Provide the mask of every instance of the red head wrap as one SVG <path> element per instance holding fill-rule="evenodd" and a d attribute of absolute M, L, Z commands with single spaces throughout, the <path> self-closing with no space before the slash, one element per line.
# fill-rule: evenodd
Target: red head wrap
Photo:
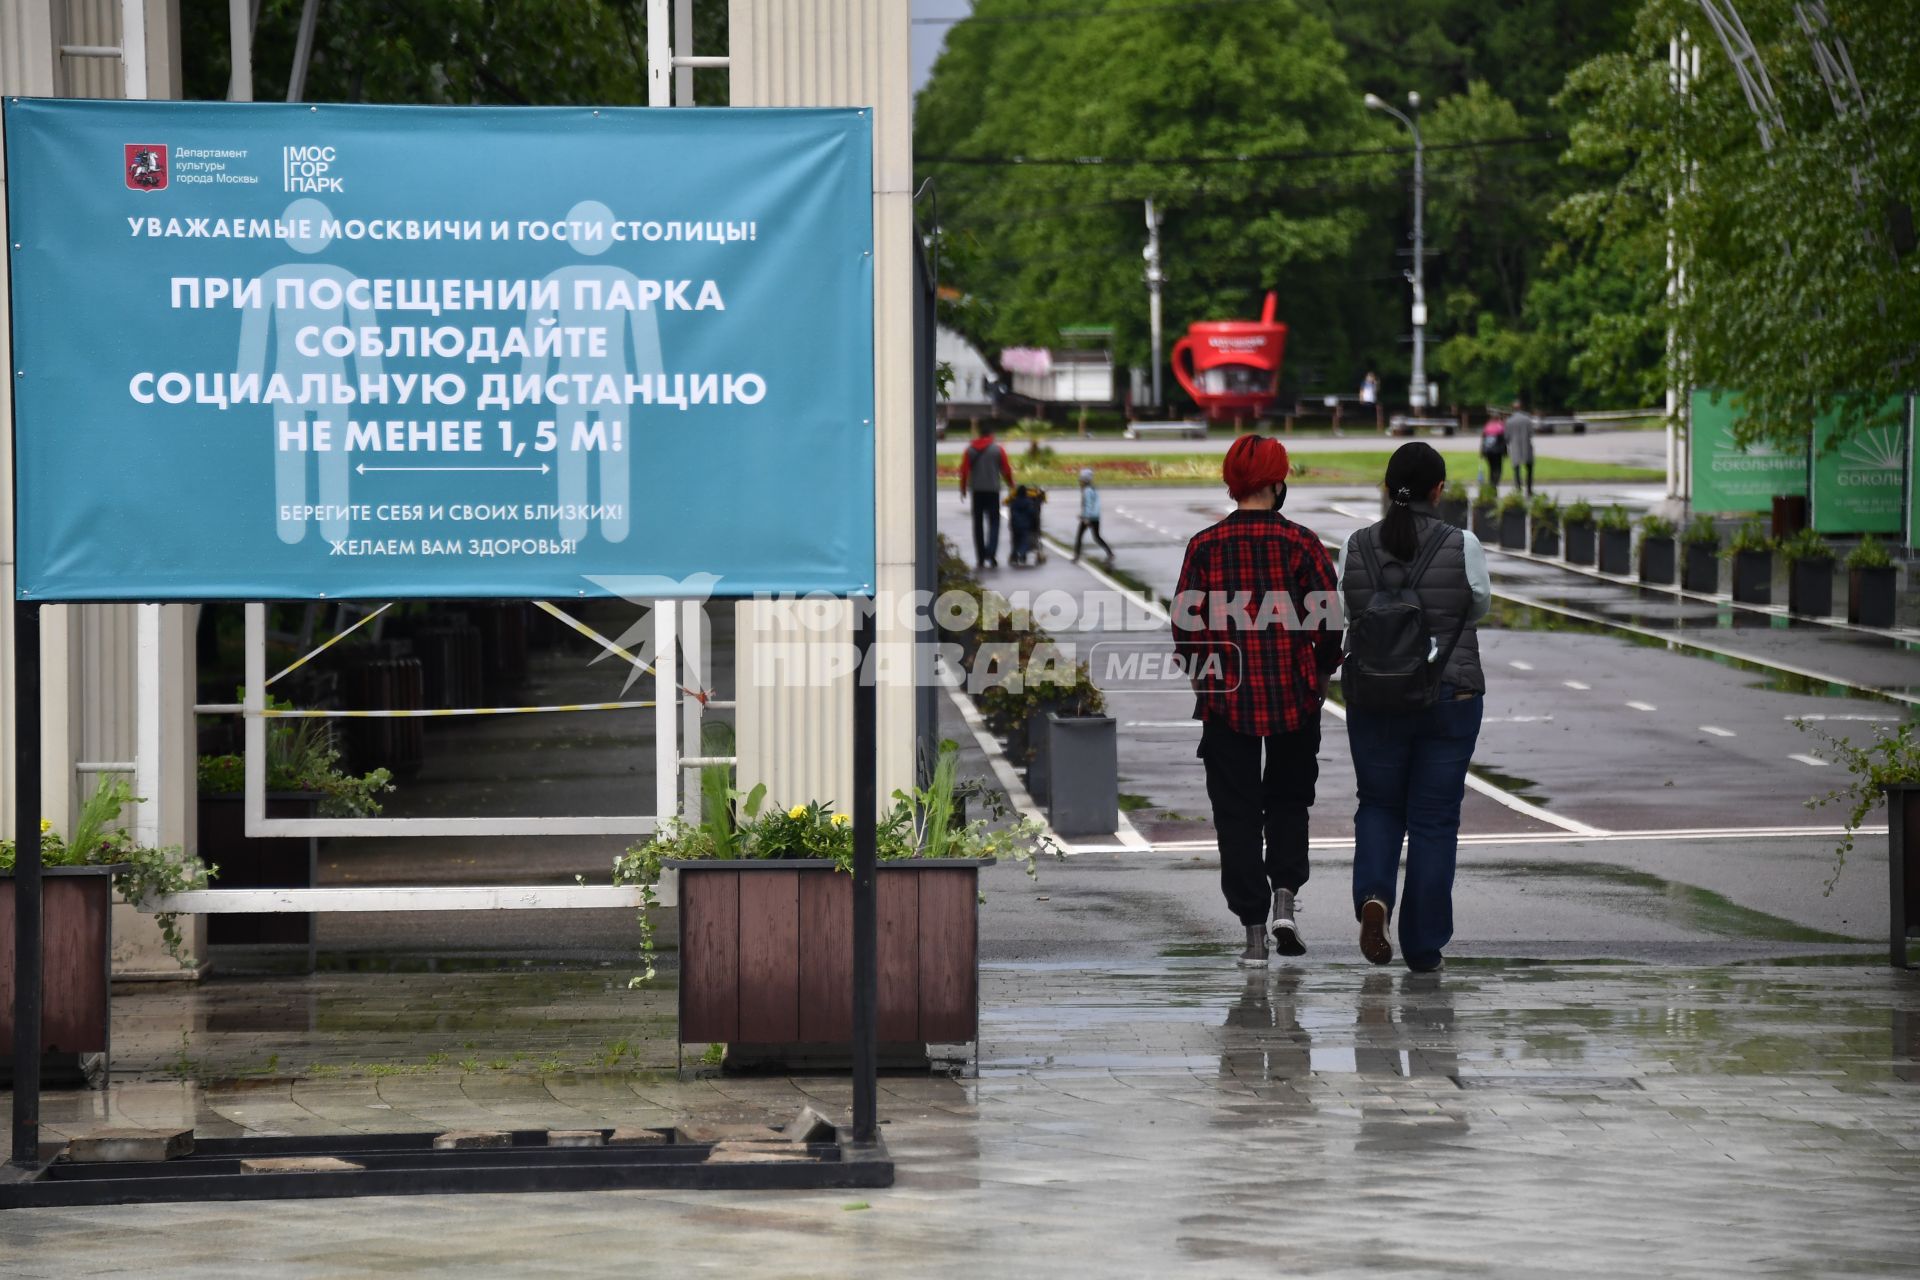
<path fill-rule="evenodd" d="M 1256 435 L 1245 435 L 1236 440 L 1226 453 L 1223 463 L 1222 475 L 1230 494 L 1235 500 L 1241 500 L 1263 488 L 1284 482 L 1289 474 L 1290 462 L 1285 446 L 1274 438 Z"/>

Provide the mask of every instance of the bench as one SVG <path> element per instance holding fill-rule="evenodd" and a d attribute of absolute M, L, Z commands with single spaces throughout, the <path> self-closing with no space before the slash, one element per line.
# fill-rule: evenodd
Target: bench
<path fill-rule="evenodd" d="M 1125 431 L 1125 438 L 1136 440 L 1159 436 L 1170 436 L 1196 438 L 1206 438 L 1207 428 L 1205 421 L 1139 421 L 1129 424 Z"/>

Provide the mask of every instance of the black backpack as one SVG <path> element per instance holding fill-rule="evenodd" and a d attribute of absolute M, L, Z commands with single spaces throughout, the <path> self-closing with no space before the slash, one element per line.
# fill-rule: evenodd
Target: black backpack
<path fill-rule="evenodd" d="M 1347 655 L 1341 677 L 1347 706 L 1381 712 L 1414 712 L 1433 703 L 1440 678 L 1464 630 L 1466 616 L 1464 612 L 1444 650 L 1429 662 L 1434 643 L 1417 589 L 1424 574 L 1452 531 L 1450 526 L 1434 522 L 1411 566 L 1392 559 L 1385 568 L 1399 571 L 1399 583 L 1390 585 L 1376 550 L 1377 528 L 1364 529 L 1353 543 L 1366 567 L 1373 590 L 1365 609 L 1346 620 Z"/>

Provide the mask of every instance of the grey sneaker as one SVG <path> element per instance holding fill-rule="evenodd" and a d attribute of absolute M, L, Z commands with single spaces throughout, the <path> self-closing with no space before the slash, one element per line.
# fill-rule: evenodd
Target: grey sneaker
<path fill-rule="evenodd" d="M 1297 909 L 1293 890 L 1276 889 L 1273 896 L 1272 917 L 1270 927 L 1274 950 L 1282 956 L 1303 956 L 1306 950 L 1295 917 Z"/>
<path fill-rule="evenodd" d="M 1265 927 L 1259 925 L 1246 926 L 1247 938 L 1247 946 L 1236 962 L 1241 968 L 1265 968 L 1268 963 L 1268 952 Z"/>

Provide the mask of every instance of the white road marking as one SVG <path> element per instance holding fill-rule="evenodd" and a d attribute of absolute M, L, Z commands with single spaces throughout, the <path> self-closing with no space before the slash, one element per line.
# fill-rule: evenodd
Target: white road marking
<path fill-rule="evenodd" d="M 1512 723 L 1519 724 L 1552 722 L 1555 718 L 1551 715 L 1517 715 L 1502 717 L 1483 717 L 1482 724 Z"/>
<path fill-rule="evenodd" d="M 1649 712 L 1658 710 L 1657 706 L 1643 701 L 1635 700 L 1628 700 L 1625 705 L 1632 709 Z"/>
<path fill-rule="evenodd" d="M 1197 729 L 1201 722 L 1189 719 L 1177 721 L 1156 721 L 1144 720 L 1123 722 L 1123 727 L 1132 728 L 1161 729 L 1174 729 L 1178 728 Z"/>
<path fill-rule="evenodd" d="M 1828 767 L 1831 762 L 1810 755 L 1799 753 L 1791 753 L 1788 758 L 1813 767 Z"/>
<path fill-rule="evenodd" d="M 1567 680 L 1562 682 L 1565 687 L 1580 691 L 1587 691 L 1591 689 L 1591 685 L 1575 680 Z"/>
<path fill-rule="evenodd" d="M 1842 827 L 1802 827 L 1718 828 L 1696 829 L 1611 831 L 1587 837 L 1561 832 L 1460 834 L 1459 843 L 1464 846 L 1513 846 L 1564 845 L 1581 846 L 1592 843 L 1614 843 L 1649 840 L 1806 839 L 1831 840 L 1843 834 Z M 1156 841 L 1155 851 L 1166 853 L 1213 851 L 1217 846 L 1214 840 Z M 1321 850 L 1351 849 L 1354 841 L 1349 837 L 1310 837 L 1309 847 Z M 1887 834 L 1884 827 L 1861 827 L 1856 835 L 1870 837 Z"/>
<path fill-rule="evenodd" d="M 1699 730 L 1708 734 L 1719 737 L 1732 737 L 1737 736 L 1733 731 L 1710 725 L 1700 725 Z"/>
<path fill-rule="evenodd" d="M 1530 671 L 1534 670 L 1534 665 L 1524 660 L 1510 660 L 1509 665 L 1516 670 L 1525 671 Z"/>
<path fill-rule="evenodd" d="M 1789 714 L 1782 717 L 1789 722 L 1800 720 L 1812 722 L 1841 721 L 1899 723 L 1902 717 L 1888 715 L 1866 714 L 1816 714 L 1799 715 Z"/>

